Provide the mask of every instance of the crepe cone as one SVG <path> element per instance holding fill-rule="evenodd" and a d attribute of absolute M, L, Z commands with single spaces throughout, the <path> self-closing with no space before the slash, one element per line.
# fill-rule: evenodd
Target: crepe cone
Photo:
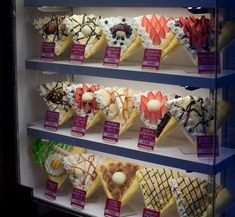
<path fill-rule="evenodd" d="M 172 170 L 164 168 L 158 168 L 154 169 L 150 168 L 143 168 L 145 169 L 138 170 L 136 174 L 139 183 L 144 199 L 145 204 L 148 209 L 152 209 L 160 212 L 161 216 L 163 216 L 176 206 L 175 201 L 173 195 L 171 191 L 170 183 L 169 183 L 171 179 L 175 178 L 179 178 L 183 176 L 181 174 L 177 172 L 173 172 Z"/>
<path fill-rule="evenodd" d="M 121 48 L 120 61 L 121 63 L 123 61 L 132 55 L 141 45 L 141 40 L 138 35 L 136 29 L 134 25 L 134 19 L 129 17 L 123 17 L 120 16 L 116 17 L 110 17 L 104 18 L 99 20 L 99 25 L 102 30 L 104 35 L 105 35 L 108 45 L 114 47 L 119 47 Z"/>
<path fill-rule="evenodd" d="M 92 14 L 88 15 L 86 14 L 76 15 L 66 18 L 64 22 L 70 34 L 72 39 L 75 44 L 79 44 L 86 45 L 84 57 L 88 58 L 98 51 L 99 48 L 104 44 L 106 43 L 105 38 L 98 24 L 100 17 Z"/>
<path fill-rule="evenodd" d="M 141 167 L 135 164 L 122 161 L 121 161 L 110 159 L 106 159 L 104 163 L 98 167 L 98 173 L 101 180 L 102 185 L 108 198 L 119 200 L 121 202 L 121 206 L 125 206 L 127 203 L 133 196 L 138 190 L 139 188 L 138 182 L 135 173 L 137 172 L 136 171 Z M 116 172 L 120 172 L 124 174 L 125 178 L 120 177 L 120 173 L 116 176 L 115 182 L 114 181 L 113 177 L 118 173 Z M 119 181 L 119 183 L 120 184 L 114 183 Z M 112 185 L 112 189 L 111 187 L 110 185 Z"/>
<path fill-rule="evenodd" d="M 136 121 L 139 116 L 139 115 L 136 109 L 134 109 L 130 115 L 130 116 L 124 125 L 120 127 L 119 135 L 120 135 L 126 131 L 127 131 L 128 128 Z"/>
<path fill-rule="evenodd" d="M 44 165 L 44 170 L 50 180 L 55 182 L 58 183 L 58 189 L 61 187 L 68 175 L 64 169 L 61 167 L 63 167 L 62 164 L 63 157 L 67 156 L 71 154 L 79 153 L 83 153 L 87 150 L 85 148 L 75 147 L 70 146 L 66 145 L 59 146 L 55 145 L 53 148 L 53 150 L 49 154 L 45 160 Z M 58 171 L 60 172 L 55 172 Z"/>
<path fill-rule="evenodd" d="M 119 135 L 125 132 L 133 123 L 137 118 L 138 114 L 135 108 L 132 99 L 133 94 L 134 95 L 135 91 L 129 88 L 120 87 L 105 87 L 107 88 L 102 88 L 95 92 L 94 95 L 99 108 L 105 116 L 107 120 L 120 123 L 120 126 Z"/>
<path fill-rule="evenodd" d="M 174 17 L 169 17 L 154 15 L 148 15 L 144 16 L 136 17 L 134 18 L 135 22 L 135 26 L 140 37 L 142 41 L 143 47 L 149 49 L 158 49 L 162 50 L 162 55 L 163 55 L 166 48 L 170 45 L 172 40 L 174 37 L 171 32 L 169 27 L 168 26 L 168 22 L 174 19 L 172 18 Z M 173 50 L 173 49 L 169 49 L 168 52 L 174 51 Z M 176 48 L 176 44 L 175 47 L 173 48 Z"/>
<path fill-rule="evenodd" d="M 59 81 L 55 82 L 47 83 L 40 85 L 39 90 L 40 94 L 46 103 L 50 111 L 54 111 L 59 113 L 59 125 L 61 125 L 71 117 L 74 113 L 74 112 L 65 93 L 65 89 L 69 87 L 71 83 L 67 81 Z"/>
<path fill-rule="evenodd" d="M 67 120 L 75 114 L 74 110 L 71 108 L 64 114 L 66 115 L 63 115 L 63 116 L 59 118 L 59 125 L 60 125 L 64 124 Z"/>
<path fill-rule="evenodd" d="M 222 187 L 220 191 L 218 193 L 216 197 L 215 204 L 215 208 L 214 212 L 217 216 L 218 215 L 222 213 L 233 203 L 234 203 L 234 198 L 227 188 L 223 187 Z M 212 217 L 212 208 L 213 210 L 212 204 L 209 204 L 207 208 L 207 212 L 205 216 L 206 217 Z"/>
<path fill-rule="evenodd" d="M 169 121 L 168 121 L 166 125 L 163 129 L 163 130 L 158 138 L 156 136 L 156 142 L 160 142 L 162 139 L 166 137 L 168 133 L 178 125 L 178 123 L 174 117 L 171 117 Z"/>
<path fill-rule="evenodd" d="M 54 15 L 50 17 L 45 17 L 37 19 L 34 20 L 33 25 L 38 32 L 41 37 L 42 37 L 43 41 L 50 42 L 54 42 L 55 44 L 55 54 L 58 56 L 62 54 L 65 50 L 71 44 L 72 40 L 72 39 L 69 34 L 67 29 L 64 24 L 64 19 L 68 18 L 65 16 Z"/>
<path fill-rule="evenodd" d="M 66 38 L 59 49 L 55 49 L 55 52 L 56 56 L 60 56 L 71 44 L 72 43 L 72 39 L 71 36 L 70 36 L 66 37 Z"/>
<path fill-rule="evenodd" d="M 133 55 L 141 46 L 141 40 L 139 36 L 137 36 L 133 43 L 129 46 L 123 55 L 121 55 L 120 59 L 120 63 L 121 62 L 127 59 Z"/>
<path fill-rule="evenodd" d="M 231 21 L 226 21 L 223 27 L 222 26 L 222 31 L 220 35 L 219 33 L 218 45 L 218 49 L 219 51 L 224 48 L 228 47 L 230 43 L 234 40 L 235 36 L 235 23 Z"/>
<path fill-rule="evenodd" d="M 69 177 L 74 188 L 77 188 L 86 191 L 86 198 L 88 198 L 94 193 L 101 183 L 100 184 L 100 179 L 97 173 L 97 166 L 103 161 L 101 157 L 100 156 L 89 153 L 85 154 L 81 154 L 71 155 L 64 157 L 63 162 L 64 167 L 69 175 Z"/>
<path fill-rule="evenodd" d="M 93 55 L 105 44 L 106 44 L 106 39 L 104 34 L 102 33 L 100 38 L 93 46 L 91 50 L 90 50 L 84 55 L 86 59 L 87 59 Z"/>
<path fill-rule="evenodd" d="M 223 100 L 219 102 L 218 101 L 217 110 L 216 125 L 216 129 L 218 129 L 223 125 L 225 121 L 228 117 L 232 110 L 232 105 L 228 102 Z M 209 127 L 209 133 L 213 133 L 214 131 L 214 121 L 211 121 Z"/>
<path fill-rule="evenodd" d="M 212 203 L 215 203 L 215 215 L 221 214 L 229 205 L 231 205 L 234 200 L 230 192 L 225 188 L 220 185 L 216 186 L 215 193 L 215 201 L 213 201 L 211 185 L 208 181 L 200 179 L 187 177 L 183 177 L 178 179 L 172 179 L 170 182 L 171 187 L 177 203 L 178 209 L 180 216 L 187 216 L 208 217 L 212 217 Z"/>
<path fill-rule="evenodd" d="M 94 92 L 100 89 L 99 85 L 93 84 L 71 84 L 65 91 L 70 104 L 75 112 L 78 116 L 87 117 L 87 124 L 86 129 L 89 129 L 93 127 L 102 117 L 102 112 L 98 109 L 96 101 L 94 97 Z"/>
<path fill-rule="evenodd" d="M 174 35 L 173 37 L 168 45 L 163 51 L 163 53 L 161 57 L 162 61 L 165 61 L 171 52 L 177 48 L 179 45 L 180 47 L 181 42 L 180 44 L 180 40 L 178 40 Z M 170 36 L 170 37 L 171 38 L 173 36 Z M 173 33 L 170 34 L 172 35 Z"/>

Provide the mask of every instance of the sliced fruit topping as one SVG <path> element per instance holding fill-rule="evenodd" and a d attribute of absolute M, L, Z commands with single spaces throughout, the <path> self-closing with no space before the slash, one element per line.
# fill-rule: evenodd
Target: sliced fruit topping
<path fill-rule="evenodd" d="M 85 84 L 83 84 L 82 88 L 77 88 L 75 91 L 75 102 L 76 102 L 79 109 L 83 109 L 86 114 L 90 113 L 91 111 L 96 109 L 97 107 L 97 105 L 93 94 L 97 89 L 98 91 L 98 86 L 94 85 L 89 86 Z"/>
<path fill-rule="evenodd" d="M 141 113 L 143 113 L 145 119 L 150 120 L 148 121 L 152 124 L 156 124 L 164 115 L 168 111 L 165 105 L 165 103 L 167 100 L 167 96 L 163 95 L 160 91 L 156 92 L 148 92 L 148 95 L 146 96 L 142 95 L 141 98 L 140 105 L 139 109 Z"/>

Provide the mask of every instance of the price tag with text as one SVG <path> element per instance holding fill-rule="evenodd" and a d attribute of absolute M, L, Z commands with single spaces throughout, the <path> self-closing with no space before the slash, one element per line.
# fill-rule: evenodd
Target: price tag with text
<path fill-rule="evenodd" d="M 108 198 L 107 197 L 105 206 L 104 215 L 106 217 L 120 217 L 121 206 L 121 202 L 113 199 Z"/>
<path fill-rule="evenodd" d="M 218 136 L 214 137 L 213 135 L 208 135 L 206 136 L 197 136 L 197 154 L 199 158 L 206 157 L 213 157 L 214 155 L 214 141 L 216 146 L 216 151 L 215 156 L 219 156 L 218 138 Z M 215 142 L 214 140 L 215 138 Z"/>
<path fill-rule="evenodd" d="M 155 145 L 156 131 L 157 130 L 141 127 L 141 130 L 140 128 L 139 134 L 138 147 L 141 148 L 149 150 L 153 150 Z"/>
<path fill-rule="evenodd" d="M 52 111 L 48 111 L 47 110 L 44 124 L 44 128 L 51 130 L 57 130 L 58 128 L 59 116 L 59 112 Z"/>
<path fill-rule="evenodd" d="M 71 132 L 72 135 L 81 136 L 85 136 L 86 129 L 87 123 L 87 117 L 84 117 L 75 115 L 73 118 L 73 120 Z"/>
<path fill-rule="evenodd" d="M 71 201 L 71 206 L 75 207 L 73 208 L 84 209 L 86 200 L 86 191 L 80 189 L 74 188 L 73 189 Z"/>
<path fill-rule="evenodd" d="M 142 217 L 160 217 L 160 212 L 158 211 L 153 210 L 146 208 L 143 209 L 143 213 Z"/>
<path fill-rule="evenodd" d="M 219 54 L 215 55 L 217 54 L 214 52 L 199 52 L 198 55 L 198 68 L 199 74 L 212 74 L 216 73 L 216 56 L 217 58 L 217 64 L 218 72 L 220 71 L 219 68 Z"/>
<path fill-rule="evenodd" d="M 111 121 L 105 121 L 103 131 L 103 135 L 102 139 L 106 141 L 114 142 L 114 143 L 118 142 L 119 137 L 120 123 Z"/>
<path fill-rule="evenodd" d="M 157 49 L 145 49 L 144 51 L 144 55 L 142 65 L 142 69 L 148 69 L 159 70 L 160 64 L 161 54 L 161 50 Z"/>
<path fill-rule="evenodd" d="M 103 64 L 105 65 L 109 65 L 113 66 L 118 67 L 120 58 L 121 50 L 121 48 L 119 47 L 115 47 L 107 46 L 105 51 L 105 55 Z"/>
<path fill-rule="evenodd" d="M 57 193 L 58 189 L 58 183 L 50 180 L 47 180 L 45 193 L 44 194 L 45 197 L 50 200 L 55 200 L 56 198 Z"/>
<path fill-rule="evenodd" d="M 80 44 L 73 44 L 72 47 L 70 56 L 70 60 L 71 62 L 80 63 L 80 64 L 84 61 L 85 47 L 87 46 Z"/>
<path fill-rule="evenodd" d="M 43 42 L 41 55 L 41 59 L 47 61 L 52 61 L 54 60 L 55 44 L 54 42 Z"/>

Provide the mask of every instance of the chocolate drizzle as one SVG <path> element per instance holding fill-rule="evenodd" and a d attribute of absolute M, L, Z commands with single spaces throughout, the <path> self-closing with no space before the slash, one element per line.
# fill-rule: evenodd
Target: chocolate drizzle
<path fill-rule="evenodd" d="M 67 37 L 69 35 L 66 33 L 66 29 L 65 26 L 63 22 L 65 18 L 65 16 L 57 16 L 53 15 L 50 20 L 50 21 L 45 24 L 38 30 L 42 35 L 43 38 L 48 39 L 49 34 L 50 35 L 54 35 L 52 42 L 61 40 L 63 36 Z"/>
<path fill-rule="evenodd" d="M 99 27 L 96 22 L 97 22 L 98 19 L 100 19 L 100 17 L 91 17 L 85 14 L 83 14 L 81 23 L 77 20 L 73 18 L 68 19 L 72 22 L 76 23 L 76 24 L 70 31 L 72 35 L 78 43 L 81 43 L 81 40 L 85 40 L 85 44 L 87 45 L 91 39 L 92 38 L 96 38 L 94 39 L 99 40 L 101 36 L 101 34 L 96 32 Z M 82 31 L 85 28 L 89 28 L 90 30 L 90 34 L 86 35 L 83 34 Z M 78 30 L 75 29 L 79 28 L 78 29 Z"/>
<path fill-rule="evenodd" d="M 213 114 L 207 109 L 211 109 L 205 106 L 205 101 L 203 98 L 199 97 L 198 98 L 190 96 L 190 99 L 188 104 L 185 108 L 181 106 L 178 105 L 178 101 L 173 102 L 173 106 L 179 108 L 177 116 L 178 116 L 178 122 L 179 120 L 182 124 L 182 125 L 189 133 L 193 133 L 194 130 L 198 133 L 205 135 L 207 134 L 210 121 L 212 121 L 214 118 Z M 190 118 L 191 119 L 195 119 L 196 117 L 200 120 L 195 124 L 189 123 Z"/>
<path fill-rule="evenodd" d="M 42 85 L 43 87 L 47 92 L 44 96 L 43 94 L 44 99 L 48 102 L 48 101 L 51 102 L 56 105 L 53 110 L 54 111 L 56 111 L 57 110 L 59 105 L 62 105 L 64 110 L 65 110 L 67 113 L 69 108 L 70 110 L 71 106 L 67 100 L 66 99 L 66 94 L 64 90 L 63 83 L 64 82 L 58 81 L 57 81 L 54 87 L 50 88 L 45 84 Z M 69 85 L 66 86 L 70 86 L 70 83 Z"/>

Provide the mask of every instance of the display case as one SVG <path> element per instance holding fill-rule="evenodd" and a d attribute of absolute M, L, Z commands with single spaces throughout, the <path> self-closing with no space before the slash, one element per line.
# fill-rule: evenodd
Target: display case
<path fill-rule="evenodd" d="M 19 179 L 20 184 L 31 188 L 33 200 L 79 216 L 104 216 L 108 206 L 107 198 L 121 201 L 119 214 L 110 209 L 106 216 L 164 216 L 168 217 L 185 216 L 233 216 L 234 176 L 235 149 L 233 140 L 234 98 L 232 90 L 235 82 L 235 74 L 230 62 L 232 54 L 235 25 L 231 16 L 233 8 L 228 9 L 226 1 L 209 0 L 205 1 L 121 1 L 73 1 L 56 0 L 46 1 L 20 0 L 16 2 L 17 88 Z M 58 115 L 59 123 L 55 130 L 48 129 L 45 117 L 49 110 Z M 49 199 L 45 196 L 47 179 L 57 183 L 57 198 Z M 84 208 L 78 208 L 81 201 L 73 205 L 74 189 L 85 191 L 87 197 Z M 117 58 L 107 47 L 119 50 Z M 153 52 L 155 60 L 151 59 L 146 52 Z M 45 46 L 54 46 L 52 53 Z M 83 50 L 77 53 L 75 47 Z M 85 119 L 85 127 L 80 125 Z M 76 125 L 76 118 L 81 121 Z M 93 169 L 90 175 L 90 164 Z"/>

